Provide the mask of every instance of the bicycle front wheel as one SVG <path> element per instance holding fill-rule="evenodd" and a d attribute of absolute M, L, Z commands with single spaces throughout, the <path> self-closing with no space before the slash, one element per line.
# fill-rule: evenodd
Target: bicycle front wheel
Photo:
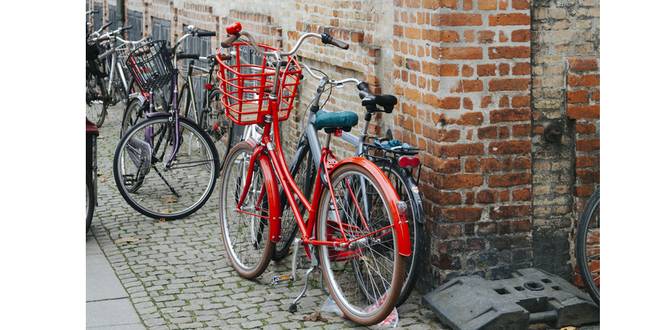
<path fill-rule="evenodd" d="M 113 167 L 115 182 L 120 192 L 129 205 L 144 215 L 157 219 L 177 219 L 185 217 L 193 213 L 203 206 L 213 191 L 219 168 L 217 152 L 208 136 L 193 123 L 183 118 L 179 118 L 179 131 L 169 117 L 163 116 L 145 120 L 132 127 L 120 141 L 115 152 Z"/>
<path fill-rule="evenodd" d="M 248 181 L 250 159 L 254 149 L 252 145 L 244 141 L 237 144 L 228 154 L 221 178 L 219 218 L 224 246 L 231 264 L 241 277 L 249 279 L 254 279 L 263 273 L 271 259 L 274 245 L 270 239 L 270 228 L 268 220 L 271 211 L 268 205 L 269 193 L 265 185 L 262 169 L 257 160 L 251 172 L 251 180 Z M 249 184 L 247 193 L 242 203 L 238 205 L 245 186 Z"/>
<path fill-rule="evenodd" d="M 386 179 L 381 172 L 372 171 L 364 166 L 356 163 L 345 163 L 332 172 L 330 179 L 334 194 L 327 188 L 322 193 L 317 221 L 317 232 L 319 239 L 334 241 L 348 240 L 351 244 L 347 247 L 319 246 L 320 265 L 326 285 L 337 305 L 347 318 L 362 325 L 372 325 L 380 322 L 386 318 L 395 306 L 404 280 L 405 258 L 398 253 L 398 240 L 394 232 L 394 225 L 399 221 L 394 216 L 394 211 L 390 208 L 393 203 L 388 197 L 394 194 L 392 187 L 379 184 L 378 175 L 382 181 Z"/>
<path fill-rule="evenodd" d="M 576 245 L 578 266 L 581 276 L 590 295 L 596 304 L 599 304 L 600 268 L 600 195 L 598 189 L 589 199 L 581 216 L 577 234 L 577 240 Z"/>

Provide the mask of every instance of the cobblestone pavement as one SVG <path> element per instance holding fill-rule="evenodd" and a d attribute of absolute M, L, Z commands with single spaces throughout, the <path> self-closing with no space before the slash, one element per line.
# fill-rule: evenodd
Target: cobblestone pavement
<path fill-rule="evenodd" d="M 272 262 L 266 272 L 256 281 L 250 281 L 240 278 L 227 262 L 219 233 L 217 185 L 215 193 L 204 207 L 193 215 L 185 219 L 172 221 L 158 221 L 143 216 L 128 206 L 117 190 L 112 175 L 112 159 L 118 139 L 122 108 L 118 106 L 109 109 L 109 115 L 100 131 L 98 160 L 99 168 L 99 205 L 96 209 L 92 226 L 93 233 L 145 326 L 151 329 L 217 328 L 261 328 L 272 329 L 313 328 L 324 329 L 355 328 L 354 324 L 330 313 L 321 313 L 321 319 L 312 320 L 309 316 L 320 309 L 327 297 L 319 284 L 320 271 L 315 272 L 312 288 L 301 302 L 298 313 L 292 314 L 287 311 L 289 304 L 302 288 L 302 281 L 273 287 L 268 282 L 272 276 L 287 273 L 290 269 L 290 259 L 279 263 Z M 400 318 L 399 327 L 414 329 L 435 329 L 441 327 L 433 313 L 427 308 L 421 306 L 419 294 L 413 293 L 406 304 L 398 309 Z"/>

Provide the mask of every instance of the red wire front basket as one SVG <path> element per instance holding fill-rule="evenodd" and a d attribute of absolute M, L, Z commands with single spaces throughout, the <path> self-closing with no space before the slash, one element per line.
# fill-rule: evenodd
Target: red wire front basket
<path fill-rule="evenodd" d="M 235 123 L 241 125 L 259 124 L 264 122 L 264 116 L 268 114 L 268 96 L 274 87 L 275 79 L 280 79 L 279 87 L 277 92 L 278 98 L 278 106 L 277 113 L 279 120 L 286 120 L 293 106 L 300 81 L 302 70 L 294 56 L 289 56 L 285 59 L 287 64 L 281 63 L 280 72 L 276 75 L 274 66 L 268 63 L 267 58 L 254 51 L 252 47 L 244 42 L 238 42 L 233 44 L 231 48 L 231 60 L 221 60 L 225 57 L 218 52 L 217 60 L 219 64 L 218 77 L 223 94 L 221 100 L 225 109 L 225 114 Z M 267 52 L 277 50 L 269 46 L 259 44 L 260 49 Z"/>

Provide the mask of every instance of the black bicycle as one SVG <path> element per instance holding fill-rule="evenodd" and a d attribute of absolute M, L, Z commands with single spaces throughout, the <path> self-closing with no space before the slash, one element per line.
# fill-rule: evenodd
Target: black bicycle
<path fill-rule="evenodd" d="M 590 197 L 580 218 L 577 231 L 576 240 L 576 250 L 578 267 L 583 281 L 590 295 L 596 304 L 599 304 L 600 270 L 600 196 L 599 186 Z"/>
<path fill-rule="evenodd" d="M 400 198 L 406 205 L 406 215 L 409 225 L 412 253 L 406 261 L 406 276 L 396 306 L 403 304 L 411 293 L 416 280 L 424 242 L 423 224 L 424 216 L 420 192 L 417 186 L 420 162 L 417 156 L 418 149 L 396 140 L 390 136 L 383 139 L 368 136 L 368 130 L 373 114 L 379 112 L 391 113 L 397 101 L 396 97 L 389 95 L 375 95 L 371 93 L 367 83 L 351 78 L 340 80 L 329 79 L 327 75 L 318 69 L 312 69 L 301 63 L 310 75 L 320 80 L 316 93 L 310 105 L 305 130 L 302 135 L 290 166 L 292 176 L 307 198 L 313 190 L 313 180 L 316 174 L 315 164 L 321 152 L 320 146 L 316 135 L 315 122 L 322 121 L 327 113 L 322 108 L 330 97 L 333 88 L 339 88 L 349 83 L 357 85 L 359 96 L 366 111 L 364 119 L 365 124 L 359 137 L 348 132 L 342 132 L 340 139 L 355 147 L 355 154 L 366 158 L 378 165 L 388 177 Z M 286 257 L 298 231 L 297 226 L 286 198 L 282 197 L 281 240 L 276 244 L 273 260 L 280 260 Z M 365 292 L 370 284 L 357 281 L 358 286 Z M 327 99 L 321 104 L 321 96 L 328 91 Z M 356 186 L 356 191 L 362 189 Z"/>

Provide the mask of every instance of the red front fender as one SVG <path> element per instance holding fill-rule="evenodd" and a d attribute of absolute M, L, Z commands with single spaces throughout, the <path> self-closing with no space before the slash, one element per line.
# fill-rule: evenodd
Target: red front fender
<path fill-rule="evenodd" d="M 269 218 L 270 240 L 273 242 L 278 242 L 281 238 L 281 223 L 280 214 L 281 208 L 280 201 L 280 197 L 277 180 L 276 179 L 268 157 L 262 153 L 259 158 L 260 165 L 262 170 L 264 180 L 264 184 L 267 190 L 268 205 L 270 214 Z"/>
<path fill-rule="evenodd" d="M 280 198 L 278 186 L 275 176 L 267 155 L 263 152 L 264 147 L 260 145 L 256 145 L 253 141 L 249 140 L 241 142 L 250 145 L 254 150 L 250 160 L 248 173 L 252 173 L 255 162 L 258 161 L 261 169 L 264 181 L 264 186 L 266 190 L 266 195 L 268 200 L 269 216 L 269 237 L 272 242 L 278 242 L 281 238 L 281 229 L 280 210 L 281 212 Z M 245 197 L 243 192 L 240 198 L 241 203 Z M 248 175 L 248 181 L 251 182 L 252 176 Z"/>
<path fill-rule="evenodd" d="M 397 238 L 398 253 L 403 256 L 411 256 L 411 246 L 409 230 L 407 219 L 404 213 L 399 212 L 397 205 L 400 199 L 396 191 L 389 180 L 379 167 L 372 162 L 362 157 L 349 157 L 338 162 L 332 169 L 330 174 L 335 170 L 348 163 L 353 163 L 365 168 L 371 173 L 378 183 L 383 189 L 385 195 L 385 199 L 392 214 L 395 222 L 394 224 L 395 234 Z"/>

